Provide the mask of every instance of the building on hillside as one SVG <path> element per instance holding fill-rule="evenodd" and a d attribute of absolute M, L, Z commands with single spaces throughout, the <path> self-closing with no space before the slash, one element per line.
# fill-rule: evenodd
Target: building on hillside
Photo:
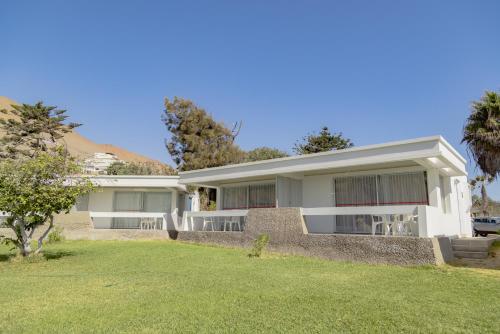
<path fill-rule="evenodd" d="M 93 157 L 85 159 L 84 164 L 84 169 L 85 173 L 90 174 L 96 174 L 101 175 L 105 174 L 108 167 L 112 164 L 116 162 L 122 162 L 115 154 L 111 153 L 104 153 L 96 152 Z"/>

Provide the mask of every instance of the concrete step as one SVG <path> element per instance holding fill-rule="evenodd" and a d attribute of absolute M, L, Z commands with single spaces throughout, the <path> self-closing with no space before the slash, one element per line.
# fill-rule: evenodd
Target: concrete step
<path fill-rule="evenodd" d="M 480 259 L 484 259 L 488 257 L 488 252 L 478 251 L 454 251 L 454 253 L 455 257 L 460 258 L 465 258 Z"/>
<path fill-rule="evenodd" d="M 482 238 L 480 237 L 476 237 L 478 238 L 465 238 L 453 239 L 451 240 L 452 246 L 462 246 L 481 247 L 485 247 L 489 248 L 493 242 L 494 242 L 495 238 L 486 237 Z"/>
<path fill-rule="evenodd" d="M 477 245 L 465 245 L 457 244 L 459 245 L 452 244 L 452 247 L 453 251 L 461 251 L 480 252 L 488 252 L 490 247 L 489 246 Z"/>

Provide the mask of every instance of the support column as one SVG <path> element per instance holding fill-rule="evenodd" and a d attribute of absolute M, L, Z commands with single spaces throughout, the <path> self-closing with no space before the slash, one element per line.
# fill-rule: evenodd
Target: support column
<path fill-rule="evenodd" d="M 439 174 L 438 169 L 427 169 L 427 181 L 429 201 L 429 205 L 437 208 L 442 210 L 442 201 L 440 185 Z"/>
<path fill-rule="evenodd" d="M 216 209 L 218 210 L 222 210 L 222 188 L 220 187 L 216 187 Z"/>

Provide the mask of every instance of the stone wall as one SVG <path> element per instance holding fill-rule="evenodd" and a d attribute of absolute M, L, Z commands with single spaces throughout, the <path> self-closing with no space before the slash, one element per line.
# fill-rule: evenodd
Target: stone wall
<path fill-rule="evenodd" d="M 436 256 L 432 238 L 399 237 L 329 234 L 308 234 L 299 208 L 277 208 L 275 209 L 249 209 L 245 230 L 241 232 L 213 232 L 179 231 L 178 240 L 201 243 L 219 244 L 225 246 L 250 247 L 259 234 L 265 233 L 270 236 L 269 249 L 273 251 L 336 260 L 358 261 L 370 263 L 384 263 L 404 265 L 436 264 L 439 260 Z"/>

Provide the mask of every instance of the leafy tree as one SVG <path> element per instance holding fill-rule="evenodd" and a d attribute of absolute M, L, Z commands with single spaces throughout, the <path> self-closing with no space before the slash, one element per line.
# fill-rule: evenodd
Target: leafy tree
<path fill-rule="evenodd" d="M 472 109 L 464 127 L 462 143 L 467 143 L 468 149 L 475 161 L 485 175 L 486 174 L 496 178 L 500 173 L 500 94 L 487 90 L 481 99 L 472 103 Z"/>
<path fill-rule="evenodd" d="M 0 129 L 4 131 L 5 135 L 0 139 L 0 158 L 34 157 L 39 152 L 46 152 L 56 147 L 56 142 L 64 137 L 64 134 L 81 125 L 74 123 L 65 124 L 67 117 L 66 110 L 60 110 L 53 106 L 45 106 L 41 101 L 33 105 L 26 104 L 18 105 L 12 105 L 13 110 L 1 110 L 1 112 L 10 116 L 8 119 L 0 119 Z"/>
<path fill-rule="evenodd" d="M 469 183 L 473 190 L 479 188 L 481 195 L 481 199 L 475 198 L 475 201 L 473 195 L 473 205 L 480 205 L 482 214 L 487 217 L 488 213 L 488 207 L 490 199 L 487 194 L 486 185 L 489 183 L 493 182 L 494 178 L 490 176 L 485 175 L 483 176 L 478 176 L 474 179 L 469 181 Z"/>
<path fill-rule="evenodd" d="M 8 216 L 3 224 L 14 232 L 15 237 L 0 236 L 2 241 L 14 244 L 23 256 L 32 255 L 31 240 L 38 227 L 48 222 L 48 227 L 38 240 L 38 246 L 34 253 L 38 253 L 42 249 L 43 241 L 53 228 L 54 224 L 54 214 L 68 213 L 79 197 L 91 191 L 92 183 L 87 179 L 70 179 L 70 176 L 76 174 L 80 169 L 73 159 L 64 153 L 62 147 L 50 152 L 41 152 L 32 158 L 12 159 L 5 159 L 0 164 L 0 211 L 9 212 Z"/>
<path fill-rule="evenodd" d="M 290 156 L 285 152 L 274 148 L 266 147 L 259 147 L 247 152 L 246 151 L 245 162 L 249 162 L 265 160 L 285 157 Z"/>
<path fill-rule="evenodd" d="M 325 125 L 318 134 L 310 134 L 302 139 L 302 142 L 297 142 L 293 149 L 295 153 L 300 155 L 305 154 L 324 152 L 328 151 L 335 150 L 345 149 L 354 146 L 350 139 L 343 137 L 342 133 L 330 133 L 329 129 Z"/>
<path fill-rule="evenodd" d="M 162 117 L 162 119 L 171 135 L 170 139 L 166 141 L 166 146 L 175 163 L 177 164 L 177 170 L 184 171 L 221 166 L 242 161 L 244 157 L 244 152 L 235 145 L 234 141 L 239 131 L 237 123 L 232 129 L 225 128 L 224 124 L 216 122 L 205 110 L 195 105 L 192 101 L 176 97 L 173 100 L 165 99 L 165 112 Z"/>
<path fill-rule="evenodd" d="M 174 175 L 176 174 L 175 170 L 166 164 L 150 162 L 114 162 L 106 169 L 107 175 Z"/>

